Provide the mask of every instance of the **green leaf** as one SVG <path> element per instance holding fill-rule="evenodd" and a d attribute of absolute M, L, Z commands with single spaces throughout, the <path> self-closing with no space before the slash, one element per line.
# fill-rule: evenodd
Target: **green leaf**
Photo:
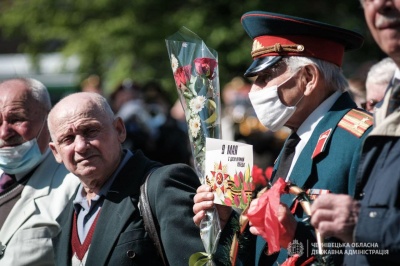
<path fill-rule="evenodd" d="M 192 254 L 189 259 L 189 266 L 203 266 L 207 264 L 211 259 L 211 256 L 204 252 L 198 252 L 193 254 Z"/>

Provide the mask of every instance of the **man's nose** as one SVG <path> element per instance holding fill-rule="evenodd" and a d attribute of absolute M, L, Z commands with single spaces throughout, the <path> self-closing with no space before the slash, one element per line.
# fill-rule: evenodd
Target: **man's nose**
<path fill-rule="evenodd" d="M 85 137 L 78 135 L 75 138 L 75 150 L 78 151 L 82 151 L 86 150 L 89 144 L 89 142 Z"/>
<path fill-rule="evenodd" d="M 3 121 L 0 125 L 0 139 L 5 140 L 9 139 L 11 137 L 15 134 L 15 132 L 12 128 L 10 124 L 9 124 L 5 121 Z"/>
<path fill-rule="evenodd" d="M 264 88 L 258 84 L 260 83 L 258 83 L 257 81 L 253 83 L 251 87 L 250 91 L 255 92 L 253 91 L 258 91 Z"/>

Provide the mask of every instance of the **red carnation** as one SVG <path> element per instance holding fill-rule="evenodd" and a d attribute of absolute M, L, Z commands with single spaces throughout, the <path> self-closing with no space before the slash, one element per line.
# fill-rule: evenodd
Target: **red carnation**
<path fill-rule="evenodd" d="M 178 67 L 174 73 L 174 77 L 176 84 L 178 88 L 182 88 L 182 85 L 186 87 L 188 86 L 186 85 L 190 82 L 191 72 L 191 65 L 185 65 L 187 66 L 179 67 Z"/>

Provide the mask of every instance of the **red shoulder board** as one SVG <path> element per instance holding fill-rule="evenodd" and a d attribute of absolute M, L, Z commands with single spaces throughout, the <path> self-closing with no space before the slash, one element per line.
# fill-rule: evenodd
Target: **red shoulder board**
<path fill-rule="evenodd" d="M 320 135 L 311 158 L 313 159 L 321 153 L 323 152 L 326 146 L 327 140 L 328 140 L 330 135 L 332 131 L 332 128 L 331 128 L 327 130 Z"/>
<path fill-rule="evenodd" d="M 369 114 L 363 111 L 355 109 L 352 109 L 342 118 L 338 125 L 338 126 L 347 131 L 358 137 L 358 138 L 361 137 L 368 128 L 373 125 L 373 117 Z"/>

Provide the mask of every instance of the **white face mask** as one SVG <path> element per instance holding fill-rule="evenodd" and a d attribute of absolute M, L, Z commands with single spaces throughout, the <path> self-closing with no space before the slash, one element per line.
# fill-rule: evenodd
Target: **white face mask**
<path fill-rule="evenodd" d="M 272 131 L 275 132 L 282 128 L 285 124 L 290 118 L 296 110 L 297 104 L 304 98 L 304 94 L 297 103 L 293 106 L 287 106 L 282 103 L 279 97 L 278 92 L 278 87 L 285 83 L 293 77 L 297 72 L 294 73 L 294 74 L 280 84 L 269 87 L 267 87 L 257 91 L 249 92 L 249 98 L 251 102 L 257 116 L 261 123 L 266 127 Z"/>
<path fill-rule="evenodd" d="M 17 146 L 0 148 L 0 167 L 5 173 L 12 174 L 18 174 L 26 172 L 32 169 L 40 162 L 42 154 L 39 147 L 37 142 L 37 138 L 25 142 Z M 37 137 L 41 134 L 44 125 L 46 118 L 39 132 Z"/>

